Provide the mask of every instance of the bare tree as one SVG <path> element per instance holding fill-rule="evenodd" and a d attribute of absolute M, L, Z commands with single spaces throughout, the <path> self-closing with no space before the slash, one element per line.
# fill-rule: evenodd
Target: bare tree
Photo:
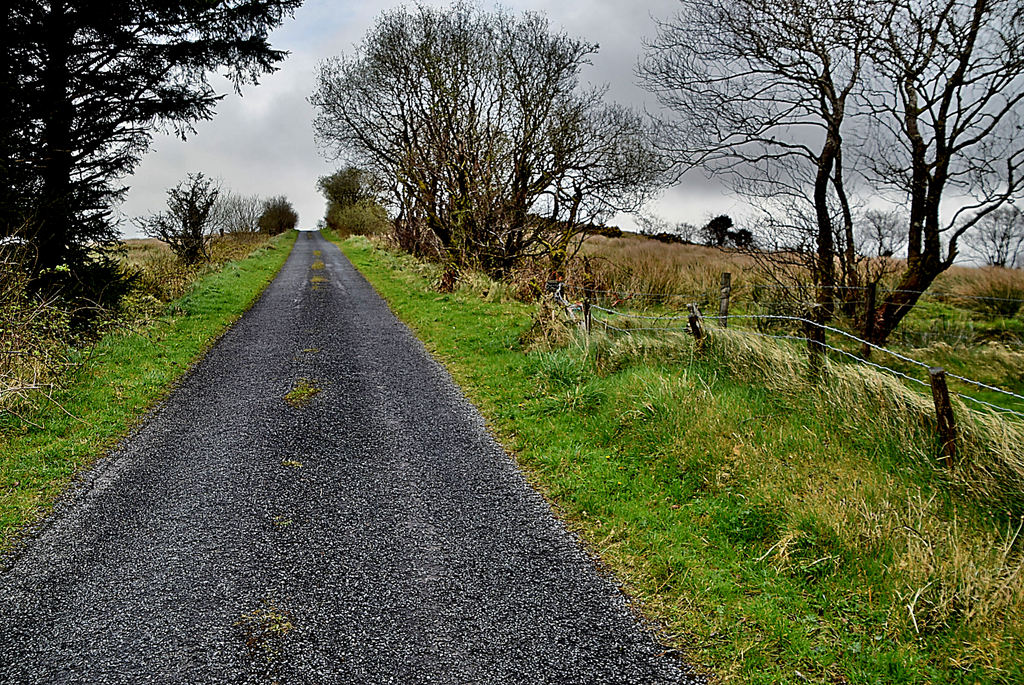
<path fill-rule="evenodd" d="M 904 250 L 906 246 L 906 231 L 907 219 L 903 213 L 894 209 L 883 210 L 877 209 L 863 211 L 857 234 L 857 240 L 865 256 L 891 258 Z"/>
<path fill-rule="evenodd" d="M 674 236 L 684 243 L 693 243 L 697 237 L 700 229 L 696 226 L 687 222 L 674 222 L 648 211 L 637 213 L 635 218 L 641 234 L 649 237 L 658 236 Z"/>
<path fill-rule="evenodd" d="M 897 257 L 906 247 L 906 235 L 907 217 L 897 209 L 870 209 L 860 213 L 856 230 L 857 253 L 863 257 L 859 266 L 867 283 L 877 286 L 885 279 L 896 275 L 904 268 L 902 263 Z"/>
<path fill-rule="evenodd" d="M 879 3 L 856 0 L 794 0 L 768 5 L 758 0 L 683 0 L 681 12 L 663 23 L 638 70 L 643 82 L 675 116 L 664 128 L 663 146 L 679 161 L 681 172 L 697 169 L 724 177 L 740 192 L 758 200 L 766 218 L 761 224 L 776 233 L 777 249 L 762 254 L 761 261 L 776 280 L 796 277 L 791 261 L 807 268 L 816 292 L 810 314 L 818 323 L 826 323 L 834 314 L 836 232 L 845 237 L 844 246 L 852 246 L 853 212 L 848 196 L 843 139 L 884 9 Z M 812 337 L 820 338 L 820 329 L 812 329 Z"/>
<path fill-rule="evenodd" d="M 960 236 L 1022 189 L 1024 90 L 1024 25 L 1019 0 L 794 0 L 767 9 L 753 0 L 683 0 L 683 12 L 663 26 L 640 69 L 643 79 L 667 107 L 682 115 L 666 126 L 668 145 L 685 169 L 700 168 L 729 176 L 738 190 L 760 200 L 772 224 L 788 225 L 802 232 L 814 228 L 815 259 L 809 266 L 817 290 L 818 322 L 829 318 L 833 286 L 854 286 L 862 276 L 856 239 L 857 204 L 850 189 L 864 182 L 898 205 L 905 200 L 907 259 L 897 287 L 886 296 L 873 325 L 873 342 L 882 344 L 934 280 L 958 257 Z M 943 201 L 953 196 L 961 208 L 944 215 Z M 804 208 L 813 207 L 813 224 Z"/>
<path fill-rule="evenodd" d="M 487 13 L 462 2 L 446 10 L 420 7 L 385 12 L 354 55 L 323 62 L 312 102 L 319 110 L 315 124 L 318 140 L 327 151 L 375 174 L 390 190 L 398 230 L 415 234 L 415 224 L 423 224 L 453 264 L 475 264 L 500 277 L 522 258 L 547 255 L 558 270 L 585 229 L 616 212 L 637 209 L 661 180 L 660 158 L 649 143 L 648 127 L 639 115 L 625 108 L 603 103 L 603 90 L 579 86 L 579 71 L 597 47 L 551 31 L 546 19 L 536 14 Z"/>
<path fill-rule="evenodd" d="M 936 277 L 953 263 L 959 253 L 959 238 L 1024 187 L 1024 138 L 1019 134 L 1024 123 L 1024 23 L 1019 0 L 891 0 L 894 16 L 881 27 L 881 38 L 872 57 L 872 88 L 868 92 L 874 126 L 867 144 L 873 179 L 882 187 L 890 187 L 906 198 L 909 214 L 906 267 L 896 289 L 886 298 L 875 325 L 875 342 L 883 343 Z M 941 204 L 950 194 L 958 197 L 960 208 L 944 217 Z"/>
<path fill-rule="evenodd" d="M 168 192 L 167 211 L 136 220 L 137 225 L 149 236 L 165 241 L 180 260 L 187 264 L 193 264 L 208 260 L 207 239 L 213 227 L 212 220 L 213 210 L 220 192 L 215 182 L 200 173 L 191 174 Z"/>
<path fill-rule="evenodd" d="M 212 212 L 211 221 L 220 234 L 231 233 L 255 233 L 260 231 L 259 220 L 262 210 L 262 200 L 256 195 L 243 195 L 223 190 L 218 197 Z"/>
<path fill-rule="evenodd" d="M 1024 212 L 1012 205 L 1007 205 L 989 213 L 980 219 L 969 234 L 968 249 L 983 260 L 985 265 L 1008 268 L 1017 267 L 1024 267 Z"/>

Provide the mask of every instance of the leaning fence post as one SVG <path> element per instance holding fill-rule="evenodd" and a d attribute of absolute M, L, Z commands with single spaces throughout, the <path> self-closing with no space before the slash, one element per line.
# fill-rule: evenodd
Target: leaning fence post
<path fill-rule="evenodd" d="M 688 305 L 690 313 L 688 320 L 690 331 L 698 344 L 702 343 L 703 337 L 703 332 L 700 321 L 701 315 L 699 310 L 696 304 L 692 303 Z"/>
<path fill-rule="evenodd" d="M 586 334 L 589 335 L 592 329 L 591 304 L 589 291 L 585 291 L 583 303 L 583 328 Z"/>
<path fill-rule="evenodd" d="M 719 309 L 719 319 L 722 327 L 727 327 L 731 288 L 731 272 L 723 272 L 721 275 L 721 283 Z"/>
<path fill-rule="evenodd" d="M 866 342 L 872 340 L 874 333 L 876 313 L 877 283 L 872 282 L 867 285 L 867 301 L 864 330 L 864 342 L 861 347 L 861 357 L 865 359 L 869 359 L 871 352 L 871 346 Z"/>
<path fill-rule="evenodd" d="M 947 387 L 945 371 L 940 367 L 929 367 L 929 374 L 937 418 L 938 429 L 947 468 L 952 469 L 956 452 L 956 425 Z"/>

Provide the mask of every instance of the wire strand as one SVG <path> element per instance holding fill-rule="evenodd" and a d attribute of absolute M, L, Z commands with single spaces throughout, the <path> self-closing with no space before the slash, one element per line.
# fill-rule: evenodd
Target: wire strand
<path fill-rule="evenodd" d="M 684 320 L 690 318 L 687 316 L 671 316 L 667 315 L 663 316 L 655 316 L 620 312 L 613 309 L 609 309 L 596 305 L 591 305 L 591 308 L 604 312 L 625 318 L 635 318 L 653 320 Z"/>
<path fill-rule="evenodd" d="M 1015 398 L 1024 401 L 1024 396 L 993 386 L 971 379 L 954 374 L 947 371 L 946 376 L 974 386 Z"/>
<path fill-rule="evenodd" d="M 745 314 L 725 316 L 701 316 L 705 320 L 772 320 L 797 322 L 810 325 L 834 333 L 900 360 L 921 368 L 930 369 L 932 365 L 869 342 L 844 330 L 801 317 L 784 315 Z M 900 377 L 926 387 L 930 387 L 929 383 L 886 366 L 869 361 L 847 351 L 820 341 L 814 341 L 802 336 L 770 334 L 744 329 L 733 329 L 736 333 L 767 338 L 809 342 L 865 365 Z M 1024 396 L 1013 392 L 953 373 L 946 372 L 946 376 L 966 384 L 981 388 L 1023 401 Z M 628 334 L 635 332 L 688 332 L 687 327 L 649 327 L 621 328 L 595 317 L 605 328 Z M 592 304 L 592 309 L 623 318 L 670 321 L 688 319 L 682 316 L 659 316 L 625 313 Z M 981 400 L 970 395 L 953 393 L 958 397 L 995 410 L 1024 418 L 1024 413 Z"/>
<path fill-rule="evenodd" d="M 1001 412 L 1011 414 L 1024 419 L 1024 413 L 1018 412 L 1018 411 L 1003 407 L 981 400 L 972 396 L 959 393 L 953 393 L 958 397 Z"/>
<path fill-rule="evenodd" d="M 890 373 L 926 387 L 930 387 L 929 383 L 904 373 L 883 365 L 868 361 L 839 348 L 804 337 L 800 336 L 769 334 L 753 331 L 740 331 L 741 334 L 776 339 L 783 339 L 804 342 L 811 342 L 824 348 L 843 355 L 852 359 L 862 364 Z"/>

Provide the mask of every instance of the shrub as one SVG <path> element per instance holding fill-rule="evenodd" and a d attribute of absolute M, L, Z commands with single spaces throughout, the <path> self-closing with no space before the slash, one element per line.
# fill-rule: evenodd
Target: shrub
<path fill-rule="evenodd" d="M 295 229 L 298 223 L 298 216 L 293 207 L 286 197 L 282 195 L 270 198 L 264 201 L 262 212 L 258 222 L 261 233 L 272 235 L 276 235 L 286 231 Z"/>
<path fill-rule="evenodd" d="M 680 235 L 666 232 L 661 232 L 650 235 L 651 238 L 660 242 L 668 244 L 682 244 L 686 242 Z"/>
<path fill-rule="evenodd" d="M 212 179 L 205 178 L 202 173 L 189 173 L 186 179 L 167 191 L 167 211 L 139 219 L 135 222 L 147 235 L 159 239 L 167 243 L 178 258 L 186 264 L 196 264 L 210 259 L 206 247 L 208 233 L 213 229 L 214 209 L 220 192 L 219 188 Z"/>
<path fill-rule="evenodd" d="M 385 233 L 392 227 L 385 210 L 380 204 L 374 201 L 362 201 L 346 206 L 332 205 L 326 219 L 327 227 L 335 231 L 342 237 L 353 235 L 377 235 Z"/>
<path fill-rule="evenodd" d="M 589 235 L 600 235 L 609 238 L 618 238 L 622 236 L 623 232 L 618 226 L 595 225 L 585 231 Z"/>
<path fill-rule="evenodd" d="M 0 413 L 14 409 L 34 391 L 47 389 L 70 364 L 71 315 L 53 300 L 29 293 L 28 269 L 9 252 L 6 257 L 0 256 Z"/>

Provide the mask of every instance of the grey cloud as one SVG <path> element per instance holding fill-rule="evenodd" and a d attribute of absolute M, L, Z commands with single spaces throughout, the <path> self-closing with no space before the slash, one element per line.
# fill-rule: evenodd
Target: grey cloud
<path fill-rule="evenodd" d="M 125 181 L 132 188 L 119 211 L 127 218 L 162 209 L 166 190 L 192 170 L 220 178 L 225 186 L 244 194 L 287 195 L 298 211 L 302 227 L 312 227 L 323 214 L 324 202 L 315 189 L 316 179 L 334 168 L 315 148 L 311 126 L 313 111 L 306 99 L 312 89 L 316 64 L 322 59 L 352 50 L 383 9 L 403 4 L 399 2 L 361 3 L 312 0 L 299 9 L 295 18 L 272 35 L 273 44 L 292 53 L 276 73 L 264 78 L 260 86 L 245 88 L 240 99 L 224 83 L 222 90 L 228 93 L 212 121 L 197 124 L 197 132 L 185 142 L 160 134 L 134 175 Z M 601 46 L 583 77 L 594 84 L 608 84 L 610 99 L 639 108 L 653 106 L 650 96 L 635 84 L 634 68 L 642 48 L 642 38 L 654 35 L 655 25 L 650 15 L 665 18 L 676 10 L 675 0 L 649 0 L 641 5 L 613 0 L 563 2 L 520 0 L 502 4 L 513 11 L 532 10 L 545 12 L 555 27 Z M 672 220 L 699 223 L 705 215 L 726 212 L 733 201 L 701 179 L 688 180 L 682 187 L 668 190 L 653 209 Z M 125 220 L 121 227 L 129 237 L 137 231 Z M 629 217 L 616 217 L 616 223 L 631 228 Z M 435 1 L 426 4 L 444 6 L 446 2 Z"/>

